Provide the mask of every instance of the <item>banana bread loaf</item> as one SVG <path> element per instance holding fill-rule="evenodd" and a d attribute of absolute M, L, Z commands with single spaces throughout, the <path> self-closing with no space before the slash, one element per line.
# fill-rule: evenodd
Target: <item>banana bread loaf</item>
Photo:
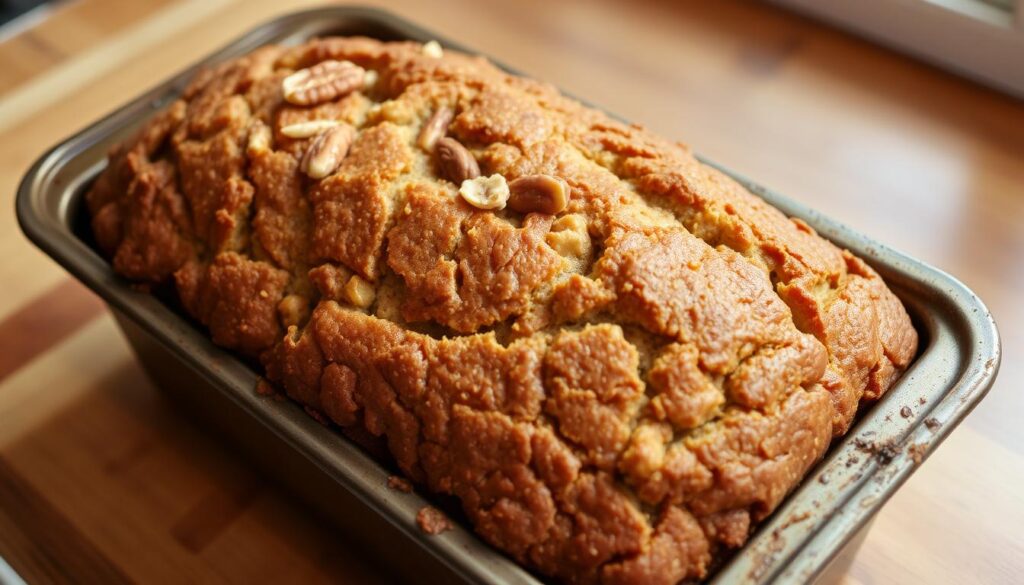
<path fill-rule="evenodd" d="M 295 47 L 268 47 L 201 73 L 175 102 L 118 149 L 87 196 L 96 240 L 119 274 L 134 281 L 174 287 L 184 309 L 209 329 L 214 342 L 260 360 L 269 379 L 294 399 L 340 426 L 359 425 L 385 439 L 403 473 L 433 492 L 456 495 L 479 536 L 525 565 L 564 582 L 669 583 L 706 577 L 713 558 L 742 543 L 851 423 L 858 406 L 881 396 L 912 360 L 918 340 L 902 305 L 870 267 L 695 159 L 689 148 L 610 118 L 559 94 L 552 86 L 506 74 L 482 59 L 411 42 L 389 43 L 363 38 L 324 38 Z"/>

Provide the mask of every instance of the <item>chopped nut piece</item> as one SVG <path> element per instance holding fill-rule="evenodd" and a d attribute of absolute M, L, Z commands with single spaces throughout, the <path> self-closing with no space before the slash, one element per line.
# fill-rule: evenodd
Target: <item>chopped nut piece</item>
<path fill-rule="evenodd" d="M 537 212 L 547 214 L 555 214 L 565 209 L 569 201 L 570 189 L 566 181 L 560 178 L 542 174 L 519 177 L 508 184 L 511 193 L 508 203 L 510 208 L 521 213 Z"/>
<path fill-rule="evenodd" d="M 262 122 L 257 122 L 251 127 L 248 139 L 247 153 L 250 157 L 260 153 L 264 153 L 270 150 L 271 132 L 269 127 Z"/>
<path fill-rule="evenodd" d="M 585 220 L 581 215 L 571 214 L 560 218 L 552 224 L 551 230 L 545 237 L 545 242 L 561 256 L 571 258 L 584 259 L 590 255 L 592 247 Z"/>
<path fill-rule="evenodd" d="M 348 61 L 327 60 L 306 69 L 300 70 L 285 78 L 281 84 L 285 100 L 293 104 L 303 106 L 313 106 L 342 97 L 363 86 L 365 73 L 364 69 Z"/>
<path fill-rule="evenodd" d="M 372 89 L 377 83 L 379 79 L 379 75 L 377 71 L 371 70 L 366 70 L 364 75 L 363 84 L 363 89 L 366 90 Z"/>
<path fill-rule="evenodd" d="M 309 304 L 306 298 L 300 295 L 294 294 L 289 294 L 280 301 L 277 307 L 278 313 L 282 324 L 285 329 L 291 326 L 299 326 L 307 320 L 310 314 Z"/>
<path fill-rule="evenodd" d="M 433 58 L 439 58 L 443 57 L 443 50 L 440 44 L 435 40 L 431 40 L 423 45 L 422 50 L 424 55 Z"/>
<path fill-rule="evenodd" d="M 281 130 L 282 134 L 290 138 L 300 139 L 315 136 L 328 129 L 341 124 L 336 120 L 313 120 L 311 121 L 301 122 L 284 126 Z"/>
<path fill-rule="evenodd" d="M 373 285 L 358 275 L 353 275 L 344 287 L 345 296 L 349 303 L 359 308 L 365 309 L 371 306 L 375 298 L 375 290 Z"/>
<path fill-rule="evenodd" d="M 438 109 L 424 125 L 418 137 L 417 142 L 418 146 L 427 152 L 431 152 L 439 139 L 445 136 L 448 127 L 454 116 L 453 110 L 447 107 L 442 107 Z"/>
<path fill-rule="evenodd" d="M 460 187 L 459 192 L 463 199 L 473 206 L 480 209 L 497 210 L 504 208 L 509 197 L 509 188 L 503 175 L 496 174 L 489 177 L 480 177 L 463 181 Z"/>
<path fill-rule="evenodd" d="M 442 176 L 447 179 L 457 184 L 461 184 L 465 180 L 478 178 L 480 174 L 479 167 L 473 155 L 458 141 L 449 137 L 437 139 L 435 149 Z"/>
<path fill-rule="evenodd" d="M 310 178 L 321 179 L 330 175 L 335 171 L 347 154 L 355 135 L 355 130 L 351 125 L 342 124 L 330 128 L 322 132 L 312 142 L 302 160 L 301 168 Z"/>

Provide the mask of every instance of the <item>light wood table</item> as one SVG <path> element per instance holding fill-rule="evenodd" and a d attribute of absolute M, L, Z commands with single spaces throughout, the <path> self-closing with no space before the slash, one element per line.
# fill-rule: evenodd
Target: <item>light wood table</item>
<path fill-rule="evenodd" d="M 849 583 L 1019 583 L 1024 577 L 1024 316 L 1020 301 L 1024 284 L 1024 104 L 796 16 L 749 2 L 572 1 L 524 0 L 517 2 L 391 0 L 387 7 L 669 136 L 687 141 L 702 153 L 960 277 L 987 301 L 1001 326 L 1006 352 L 1001 377 L 984 403 L 895 496 L 878 518 L 848 577 Z M 32 160 L 54 142 L 261 21 L 309 3 L 260 0 L 79 0 L 59 8 L 39 26 L 0 44 L 0 219 L 0 490 L 0 554 L 31 582 L 380 581 L 382 574 L 355 555 L 322 522 L 171 409 L 156 395 L 98 301 L 25 241 L 12 214 L 15 184 Z"/>

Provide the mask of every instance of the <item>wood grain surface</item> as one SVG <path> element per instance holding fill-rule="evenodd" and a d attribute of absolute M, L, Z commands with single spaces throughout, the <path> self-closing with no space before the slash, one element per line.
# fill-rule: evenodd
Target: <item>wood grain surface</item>
<path fill-rule="evenodd" d="M 690 143 L 702 154 L 960 277 L 990 305 L 1002 332 L 1006 356 L 998 382 L 984 402 L 884 508 L 845 580 L 849 583 L 1020 583 L 1024 564 L 1024 308 L 1024 104 L 802 18 L 757 3 L 736 1 L 575 1 L 390 0 L 386 7 L 666 135 Z M 166 404 L 147 381 L 110 318 L 94 297 L 23 239 L 12 214 L 15 185 L 32 161 L 50 145 L 258 23 L 313 3 L 254 0 L 79 0 L 60 7 L 44 22 L 0 44 L 0 213 L 0 546 L 0 554 L 30 582 L 386 582 L 386 574 L 359 555 L 322 521 Z"/>

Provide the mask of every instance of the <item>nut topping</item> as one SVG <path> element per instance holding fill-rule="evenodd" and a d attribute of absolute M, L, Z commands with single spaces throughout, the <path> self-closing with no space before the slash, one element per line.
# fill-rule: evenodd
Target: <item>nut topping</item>
<path fill-rule="evenodd" d="M 366 90 L 372 89 L 377 83 L 379 79 L 379 75 L 377 71 L 373 70 L 366 70 L 364 76 L 363 85 L 363 89 Z"/>
<path fill-rule="evenodd" d="M 342 97 L 363 86 L 365 73 L 364 69 L 348 61 L 327 60 L 305 69 L 300 70 L 285 78 L 282 83 L 284 98 L 290 103 L 302 106 L 313 106 Z"/>
<path fill-rule="evenodd" d="M 372 305 L 375 298 L 375 290 L 372 284 L 358 275 L 353 275 L 346 284 L 344 288 L 344 294 L 349 303 L 356 307 L 364 309 L 368 308 Z"/>
<path fill-rule="evenodd" d="M 249 156 L 254 156 L 258 154 L 264 153 L 270 150 L 271 132 L 269 127 L 262 122 L 256 122 L 251 128 L 249 133 L 247 147 L 247 152 Z"/>
<path fill-rule="evenodd" d="M 321 179 L 330 175 L 336 170 L 347 154 L 356 132 L 352 125 L 342 124 L 330 128 L 322 132 L 312 141 L 301 162 L 301 170 L 311 178 L 316 179 Z"/>
<path fill-rule="evenodd" d="M 300 139 L 315 136 L 328 129 L 341 123 L 336 120 L 312 120 L 288 125 L 281 128 L 281 133 L 290 138 Z"/>
<path fill-rule="evenodd" d="M 435 40 L 431 40 L 423 45 L 422 50 L 423 54 L 429 57 L 438 59 L 443 57 L 443 49 L 439 43 Z"/>
<path fill-rule="evenodd" d="M 433 114 L 424 125 L 418 137 L 417 144 L 424 150 L 428 152 L 432 151 L 437 141 L 447 133 L 447 129 L 454 116 L 453 110 L 447 107 L 441 107 L 433 113 Z"/>
<path fill-rule="evenodd" d="M 570 197 L 570 189 L 566 181 L 560 178 L 542 174 L 519 177 L 509 183 L 510 195 L 508 202 L 509 207 L 514 210 L 523 213 L 537 212 L 547 214 L 557 214 L 566 208 Z"/>
<path fill-rule="evenodd" d="M 463 199 L 473 206 L 480 209 L 497 210 L 504 208 L 509 197 L 509 187 L 502 175 L 496 174 L 489 177 L 479 177 L 463 181 L 460 186 L 459 193 Z"/>
<path fill-rule="evenodd" d="M 444 137 L 437 140 L 435 144 L 435 149 L 442 176 L 459 185 L 466 180 L 478 178 L 480 174 L 479 167 L 473 155 L 458 141 L 449 137 Z"/>
<path fill-rule="evenodd" d="M 289 294 L 280 301 L 277 307 L 278 312 L 281 323 L 286 329 L 292 326 L 298 326 L 305 322 L 308 318 L 310 313 L 308 300 L 301 295 L 293 294 Z"/>

